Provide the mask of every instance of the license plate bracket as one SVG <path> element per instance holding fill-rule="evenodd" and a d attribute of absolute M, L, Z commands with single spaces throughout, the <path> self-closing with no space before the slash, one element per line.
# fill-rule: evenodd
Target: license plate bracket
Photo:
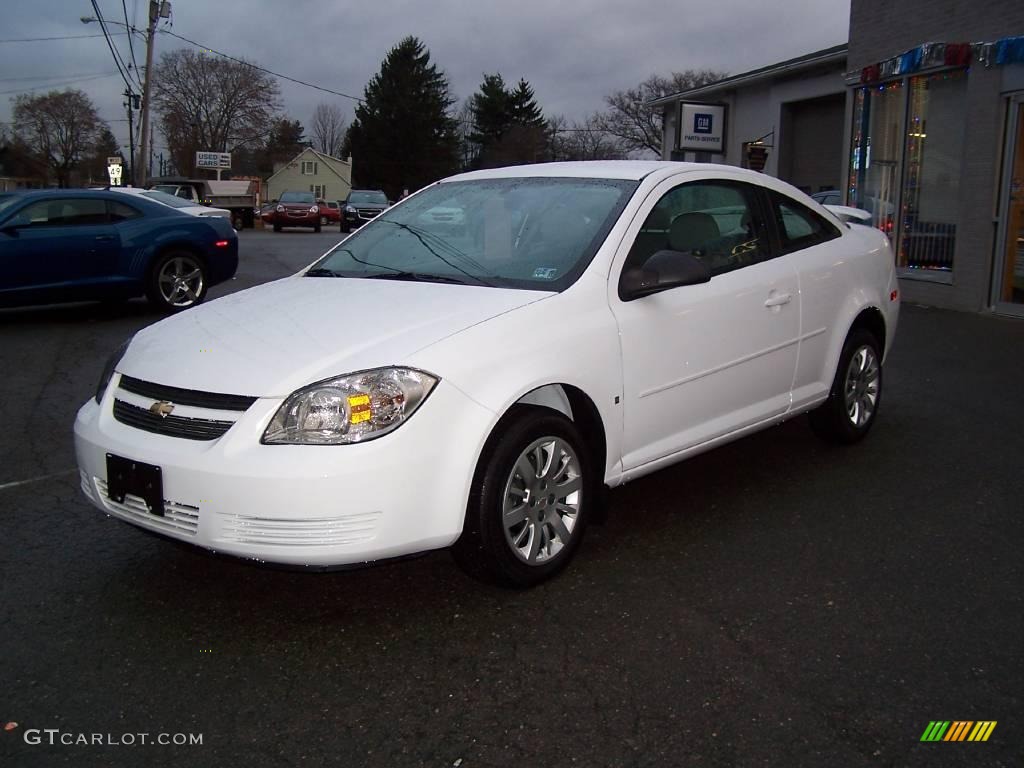
<path fill-rule="evenodd" d="M 160 517 L 164 517 L 164 510 L 161 467 L 114 455 L 107 453 L 106 457 L 107 469 L 107 494 L 112 501 L 123 504 L 128 493 L 142 498 L 146 504 L 150 513 Z"/>

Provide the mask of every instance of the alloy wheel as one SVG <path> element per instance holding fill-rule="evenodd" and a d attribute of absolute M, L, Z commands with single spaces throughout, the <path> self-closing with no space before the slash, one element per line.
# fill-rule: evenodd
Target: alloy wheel
<path fill-rule="evenodd" d="M 861 345 L 851 358 L 846 375 L 844 391 L 844 401 L 847 417 L 853 426 L 860 428 L 870 421 L 876 409 L 879 393 L 879 375 L 880 369 L 876 352 L 870 345 Z"/>
<path fill-rule="evenodd" d="M 176 256 L 165 263 L 161 269 L 158 278 L 158 284 L 161 296 L 167 305 L 181 308 L 190 306 L 198 302 L 203 292 L 204 286 L 204 278 L 202 268 L 194 258 L 187 256 Z"/>

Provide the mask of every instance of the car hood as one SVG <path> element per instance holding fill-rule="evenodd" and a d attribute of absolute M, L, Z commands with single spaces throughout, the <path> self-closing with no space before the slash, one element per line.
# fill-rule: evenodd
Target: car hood
<path fill-rule="evenodd" d="M 146 381 L 196 390 L 265 397 L 283 397 L 312 382 L 355 371 L 404 362 L 416 352 L 480 322 L 553 295 L 545 292 L 419 282 L 333 278 L 305 278 L 297 275 L 214 300 L 165 319 L 137 333 L 116 371 Z"/>

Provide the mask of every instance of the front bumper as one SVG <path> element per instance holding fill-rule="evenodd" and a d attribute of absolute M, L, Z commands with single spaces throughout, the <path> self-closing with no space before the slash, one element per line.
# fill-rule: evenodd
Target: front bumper
<path fill-rule="evenodd" d="M 477 455 L 494 415 L 442 380 L 421 408 L 395 432 L 362 444 L 331 446 L 267 446 L 258 441 L 282 400 L 259 398 L 220 439 L 199 441 L 150 433 L 117 421 L 112 413 L 118 375 L 98 405 L 91 399 L 79 410 L 74 429 L 76 454 L 83 491 L 92 504 L 109 515 L 178 540 L 230 555 L 293 566 L 329 567 L 362 563 L 449 546 L 460 534 Z M 107 496 L 106 457 L 107 453 L 162 467 L 165 516 L 150 513 L 141 498 L 129 495 L 119 504 Z"/>

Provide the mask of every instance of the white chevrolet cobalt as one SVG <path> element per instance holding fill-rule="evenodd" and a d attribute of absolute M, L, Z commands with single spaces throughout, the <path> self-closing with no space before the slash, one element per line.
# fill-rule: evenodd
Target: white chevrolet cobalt
<path fill-rule="evenodd" d="M 797 189 L 756 172 L 707 164 L 622 161 L 523 166 L 463 174 L 426 187 L 376 218 L 297 275 L 208 302 L 143 329 L 110 359 L 95 395 L 78 413 L 74 431 L 82 488 L 92 503 L 111 516 L 184 542 L 255 560 L 310 567 L 344 566 L 451 546 L 458 562 L 473 573 L 510 585 L 531 585 L 553 575 L 572 558 L 609 488 L 807 411 L 818 434 L 849 444 L 865 436 L 877 417 L 882 391 L 882 364 L 896 330 L 900 298 L 887 236 L 873 228 L 846 224 Z M 456 226 L 427 215 L 441 208 L 461 212 Z"/>

